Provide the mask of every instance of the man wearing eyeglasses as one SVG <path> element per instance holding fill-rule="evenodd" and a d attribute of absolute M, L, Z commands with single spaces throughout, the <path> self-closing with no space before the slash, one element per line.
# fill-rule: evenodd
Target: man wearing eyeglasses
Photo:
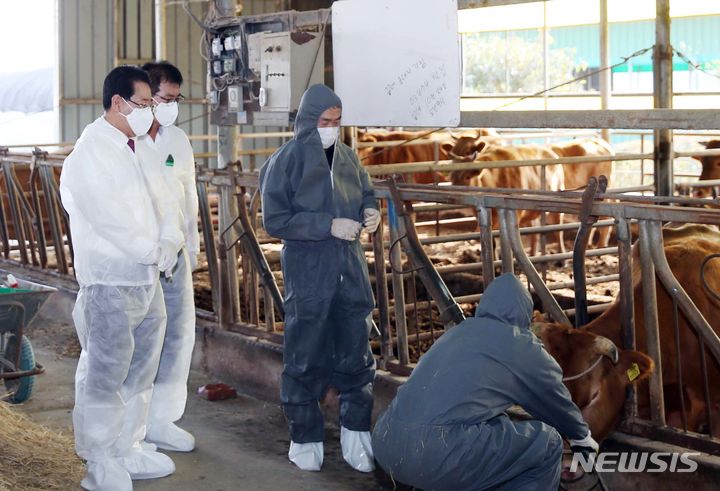
<path fill-rule="evenodd" d="M 147 134 L 139 139 L 139 146 L 148 150 L 149 159 L 140 163 L 159 171 L 174 201 L 171 207 L 171 213 L 179 206 L 182 216 L 183 248 L 171 275 L 167 274 L 160 279 L 168 317 L 167 328 L 149 411 L 146 441 L 162 449 L 184 452 L 192 451 L 196 445 L 193 435 L 174 424 L 183 416 L 187 398 L 187 383 L 195 337 L 195 314 L 192 272 L 197 266 L 199 249 L 198 216 L 198 200 L 195 179 L 195 164 L 192 147 L 186 133 L 174 124 L 178 114 L 178 105 L 184 98 L 180 92 L 183 79 L 181 72 L 173 65 L 165 61 L 144 64 L 142 68 L 149 76 L 154 110 L 154 118 Z"/>
<path fill-rule="evenodd" d="M 75 377 L 76 394 L 73 421 L 77 454 L 87 461 L 87 473 L 81 483 L 88 490 L 132 490 L 132 479 L 150 479 L 172 474 L 176 467 L 168 456 L 142 447 L 153 381 L 157 372 L 166 325 L 166 314 L 158 273 L 173 270 L 183 241 L 178 211 L 174 212 L 160 177 L 141 165 L 141 148 L 136 149 L 136 139 L 148 131 L 153 121 L 150 81 L 146 73 L 136 67 L 122 65 L 112 70 L 105 79 L 103 87 L 104 114 L 85 128 L 74 149 L 64 162 L 60 183 L 62 202 L 69 215 L 74 248 L 74 269 L 80 288 L 73 313 L 73 318 L 82 349 Z"/>

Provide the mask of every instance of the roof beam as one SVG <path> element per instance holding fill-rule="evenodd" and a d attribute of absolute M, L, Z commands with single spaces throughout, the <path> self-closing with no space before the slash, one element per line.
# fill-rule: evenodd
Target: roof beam
<path fill-rule="evenodd" d="M 532 3 L 542 1 L 540 0 L 458 0 L 458 10 L 480 8 L 485 7 L 500 6 L 516 4 L 528 3 Z"/>
<path fill-rule="evenodd" d="M 532 128 L 592 128 L 635 129 L 676 129 L 691 130 L 720 129 L 720 111 L 713 109 L 640 109 L 636 110 L 595 110 L 591 111 L 569 110 L 539 111 L 461 111 L 460 127 Z"/>

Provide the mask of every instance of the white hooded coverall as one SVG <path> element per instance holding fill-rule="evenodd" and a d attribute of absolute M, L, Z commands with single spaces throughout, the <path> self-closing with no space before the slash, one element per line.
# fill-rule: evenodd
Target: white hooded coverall
<path fill-rule="evenodd" d="M 184 250 L 170 279 L 164 277 L 160 279 L 168 317 L 166 333 L 157 376 L 155 380 L 148 421 L 149 425 L 174 422 L 180 419 L 184 413 L 187 397 L 187 383 L 195 337 L 195 313 L 192 270 L 196 265 L 200 247 L 197 221 L 198 213 L 198 199 L 195 178 L 195 164 L 192 147 L 186 133 L 175 125 L 165 127 L 161 126 L 154 141 L 148 134 L 138 139 L 139 147 L 147 146 L 155 150 L 159 158 L 152 162 L 142 161 L 143 165 L 154 166 L 159 170 L 171 195 L 182 214 L 182 229 L 184 237 Z"/>
<path fill-rule="evenodd" d="M 160 213 L 161 209 L 172 210 L 171 206 L 161 206 L 166 194 L 162 180 L 143 170 L 125 135 L 102 116 L 85 128 L 73 151 L 64 162 L 60 183 L 62 203 L 69 215 L 74 249 L 74 267 L 80 289 L 72 315 L 82 349 L 75 377 L 76 390 L 73 421 L 77 454 L 88 461 L 88 474 L 81 484 L 87 489 L 120 490 L 132 489 L 127 467 L 119 463 L 132 461 L 144 436 L 153 380 L 157 371 L 166 319 L 157 263 L 158 249 L 161 239 L 181 247 L 183 238 L 179 226 L 179 212 Z"/>

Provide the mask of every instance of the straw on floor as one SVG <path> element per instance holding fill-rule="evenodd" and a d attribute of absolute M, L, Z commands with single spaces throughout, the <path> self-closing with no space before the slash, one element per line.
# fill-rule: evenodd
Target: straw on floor
<path fill-rule="evenodd" d="M 61 434 L 34 422 L 8 404 L 0 401 L 0 491 L 69 490 L 80 488 L 79 483 L 84 473 L 84 464 L 75 454 L 72 436 Z"/>

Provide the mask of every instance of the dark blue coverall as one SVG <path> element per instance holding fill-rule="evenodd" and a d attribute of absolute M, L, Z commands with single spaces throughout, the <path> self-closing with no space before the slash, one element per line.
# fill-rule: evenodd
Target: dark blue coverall
<path fill-rule="evenodd" d="M 281 401 L 289 423 L 291 440 L 296 443 L 323 442 L 324 428 L 319 401 L 330 383 L 340 392 L 340 424 L 350 431 L 370 431 L 375 363 L 368 342 L 374 303 L 364 252 L 358 240 L 351 242 L 335 238 L 330 233 L 333 218 L 347 218 L 362 223 L 364 208 L 377 208 L 371 181 L 352 149 L 339 141 L 334 144 L 333 159 L 329 162 L 316 129 L 320 115 L 327 109 L 341 106 L 341 100 L 325 85 L 314 85 L 302 97 L 296 120 L 293 138 L 272 155 L 259 172 L 264 227 L 270 235 L 283 240 L 282 263 L 285 290 L 284 297 L 285 325 Z"/>
<path fill-rule="evenodd" d="M 561 369 L 530 330 L 532 302 L 528 292 L 512 274 L 505 274 L 494 280 L 481 298 L 474 318 L 467 319 L 443 335 L 420 360 L 408 381 L 401 387 L 388 409 L 379 419 L 373 431 L 372 444 L 376 460 L 397 481 L 426 490 L 557 490 L 561 473 L 562 436 L 575 440 L 584 438 L 590 430 L 563 383 Z M 512 421 L 505 412 L 512 404 L 518 404 L 538 420 Z"/>

